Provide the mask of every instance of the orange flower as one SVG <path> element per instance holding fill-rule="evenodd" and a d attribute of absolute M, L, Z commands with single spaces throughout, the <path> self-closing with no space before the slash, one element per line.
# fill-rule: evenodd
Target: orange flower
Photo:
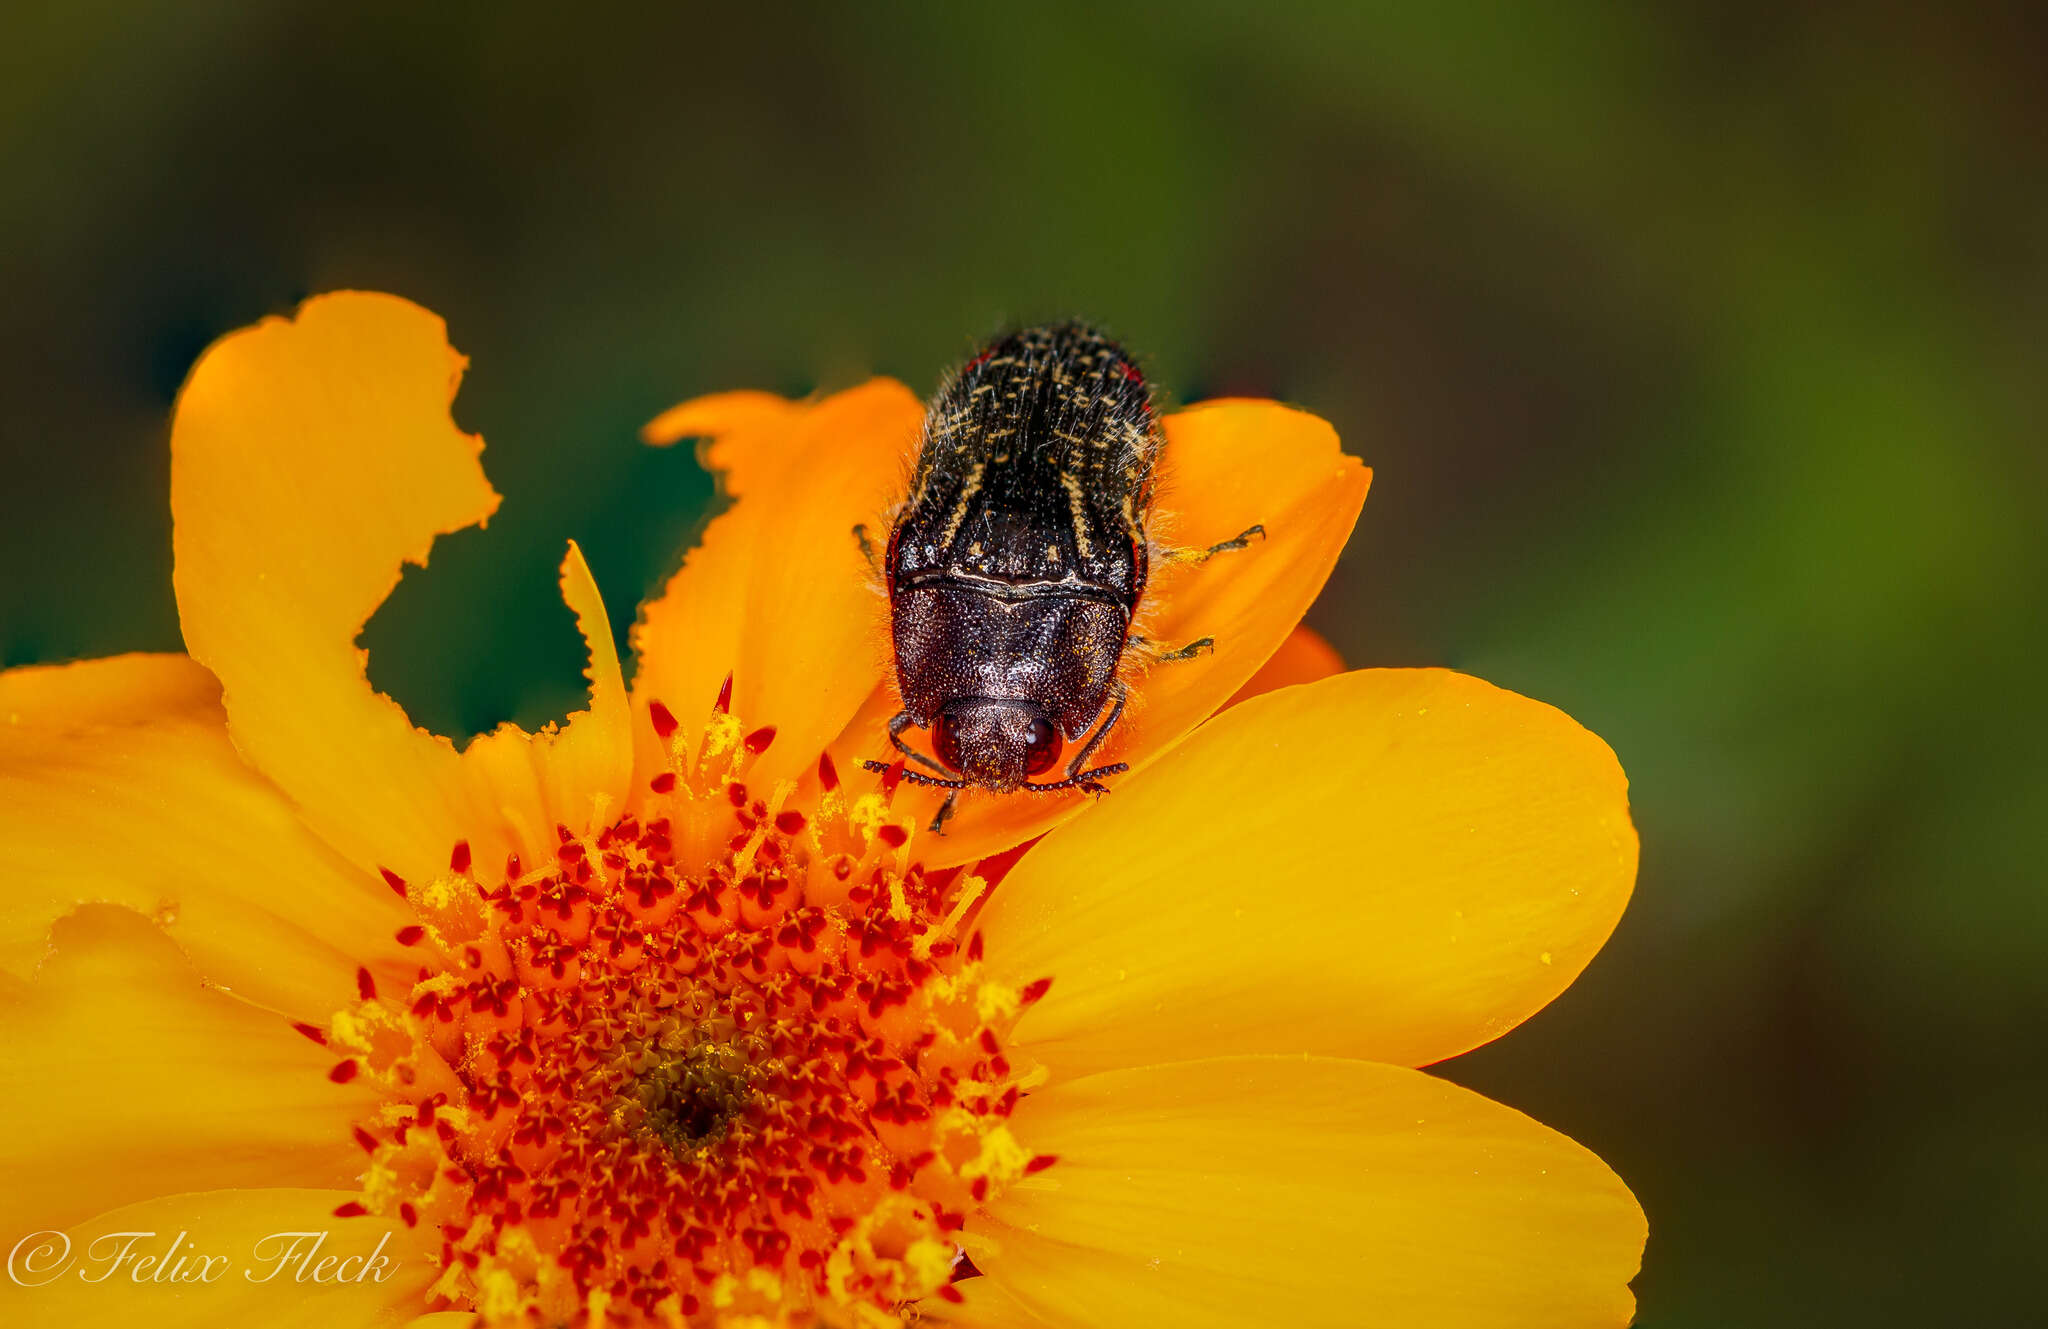
<path fill-rule="evenodd" d="M 834 1325 L 1623 1325 L 1644 1222 L 1626 1188 L 1587 1151 L 1509 1110 L 1413 1069 L 1498 1037 L 1558 994 L 1605 940 L 1631 892 L 1637 856 L 1621 771 L 1606 746 L 1557 711 L 1445 670 L 1340 671 L 1328 648 L 1289 634 L 1329 571 L 1362 505 L 1368 476 L 1318 419 L 1265 402 L 1212 402 L 1166 419 L 1171 539 L 1198 547 L 1262 522 L 1272 539 L 1228 560 L 1168 568 L 1151 593 L 1156 638 L 1216 637 L 1214 654 L 1152 669 L 1105 759 L 1131 763 L 1111 795 L 969 800 L 941 839 L 923 832 L 937 795 L 857 773 L 890 710 L 882 606 L 848 531 L 884 508 L 921 416 L 908 391 L 880 381 L 809 404 L 744 392 L 684 404 L 649 427 L 655 443 L 700 436 L 735 501 L 636 627 L 640 675 L 627 691 L 599 594 L 572 544 L 561 584 L 590 650 L 590 708 L 536 735 L 506 727 L 458 751 L 369 687 L 357 633 L 434 536 L 485 521 L 499 501 L 448 411 L 463 364 L 432 315 L 388 296 L 335 295 L 222 341 L 194 369 L 172 432 L 176 594 L 190 656 L 135 656 L 0 675 L 0 846 L 9 867 L 0 943 L 9 1302 L 14 1323 Z"/>

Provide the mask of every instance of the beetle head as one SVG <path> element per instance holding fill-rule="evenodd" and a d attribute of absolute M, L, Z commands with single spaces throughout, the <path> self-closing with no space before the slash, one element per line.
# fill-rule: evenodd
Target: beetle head
<path fill-rule="evenodd" d="M 1030 778 L 1051 769 L 1063 748 L 1060 733 L 1042 707 L 1028 700 L 967 698 L 947 703 L 933 725 L 933 747 L 941 762 L 971 783 L 999 792 L 1016 789 Z"/>

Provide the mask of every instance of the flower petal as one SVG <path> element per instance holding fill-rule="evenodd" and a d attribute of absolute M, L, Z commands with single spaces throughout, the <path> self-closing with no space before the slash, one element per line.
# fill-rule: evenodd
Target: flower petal
<path fill-rule="evenodd" d="M 1638 1267 L 1645 1234 L 1643 1215 L 1624 1185 L 1592 1153 L 1520 1114 L 1416 1070 L 1334 1059 L 1239 1057 L 1117 1071 L 1054 1085 L 1023 1100 L 1013 1121 L 1019 1137 L 1059 1162 L 999 1196 L 974 1258 L 984 1271 L 1052 1325 L 1299 1326 L 1413 1325 L 1441 1329 L 1626 1326 L 1634 1306 L 1626 1284 Z"/>
<path fill-rule="evenodd" d="M 1229 400 L 1207 403 L 1166 417 L 1161 492 L 1152 522 L 1154 543 L 1185 550 L 1207 549 L 1261 524 L 1266 535 L 1200 563 L 1153 554 L 1152 574 L 1135 630 L 1164 650 L 1213 637 L 1214 649 L 1190 658 L 1144 666 L 1138 652 L 1126 655 L 1132 696 L 1124 717 L 1093 759 L 1144 768 L 1225 704 L 1288 638 L 1328 577 L 1364 503 L 1371 472 L 1342 451 L 1332 427 L 1315 416 L 1270 402 Z M 1090 806 L 1087 794 L 982 796 L 964 795 L 944 839 L 922 843 L 918 855 L 932 867 L 970 861 L 1030 838 Z M 851 735 L 869 757 L 888 752 L 886 737 L 877 727 Z M 939 795 L 930 790 L 904 790 L 901 796 L 916 806 L 936 808 Z M 1112 777 L 1111 801 L 1128 776 Z"/>
<path fill-rule="evenodd" d="M 370 689 L 355 636 L 398 582 L 403 562 L 424 565 L 434 537 L 485 521 L 500 502 L 477 464 L 482 441 L 456 429 L 448 411 L 465 361 L 447 345 L 441 320 L 397 298 L 344 292 L 306 302 L 294 320 L 271 319 L 216 342 L 195 367 L 178 401 L 172 439 L 175 582 L 184 634 L 190 653 L 220 676 L 236 745 L 302 806 L 317 828 L 358 862 L 422 875 L 436 870 L 475 816 L 452 745 L 414 728 L 398 704 Z"/>
<path fill-rule="evenodd" d="M 775 743 L 755 764 L 751 779 L 765 786 L 809 768 L 873 690 L 887 664 L 887 613 L 874 570 L 863 560 L 852 528 L 865 524 L 878 551 L 887 542 L 886 512 L 915 451 L 923 407 L 901 383 L 880 379 L 807 405 L 755 393 L 733 393 L 683 404 L 649 425 L 648 438 L 660 444 L 691 435 L 709 439 L 702 458 L 734 502 L 711 526 L 659 597 L 645 606 L 632 638 L 640 662 L 633 692 L 640 707 L 659 699 L 692 733 L 704 723 L 728 673 L 733 677 L 732 710 L 748 727 L 775 726 Z"/>
<path fill-rule="evenodd" d="M 641 429 L 644 442 L 662 448 L 686 440 L 703 440 L 700 459 L 706 468 L 719 473 L 726 493 L 734 496 L 776 483 L 790 460 L 798 421 L 817 404 L 762 391 L 739 390 L 691 399 L 665 411 Z"/>
<path fill-rule="evenodd" d="M 989 962 L 1017 983 L 1053 976 L 1051 992 L 1022 1018 L 1016 1037 L 1062 1073 L 1242 1052 L 1326 1053 L 1420 1066 L 1495 1038 L 1548 1003 L 1582 970 L 1616 924 L 1633 886 L 1638 852 L 1622 772 L 1609 748 L 1558 710 L 1445 670 L 1372 670 L 1255 697 L 1215 719 L 1166 762 L 1030 850 L 992 895 L 981 921 Z"/>
<path fill-rule="evenodd" d="M 569 724 L 560 731 L 536 737 L 535 746 L 544 754 L 536 760 L 544 769 L 548 803 L 556 821 L 578 824 L 572 819 L 600 795 L 607 799 L 615 812 L 632 776 L 633 740 L 630 707 L 606 609 L 580 548 L 571 540 L 560 574 L 564 601 L 573 613 L 588 652 L 587 678 L 590 684 L 591 710 L 571 715 Z M 602 807 L 590 816 L 592 822 L 605 820 Z"/>
<path fill-rule="evenodd" d="M 1342 657 L 1320 634 L 1304 625 L 1296 627 L 1276 651 L 1232 697 L 1226 705 L 1232 705 L 1280 688 L 1313 682 L 1344 672 Z"/>
<path fill-rule="evenodd" d="M 69 665 L 0 672 L 0 859 L 8 884 L 0 899 L 0 970 L 25 980 L 46 953 L 51 923 L 82 903 L 111 901 L 157 918 L 207 979 L 254 1002 L 318 1022 L 355 996 L 357 967 L 368 959 L 381 972 L 398 960 L 392 933 L 411 919 L 398 900 L 305 829 L 283 796 L 242 762 L 229 741 L 216 679 L 187 656 L 133 655 Z"/>
<path fill-rule="evenodd" d="M 587 646 L 591 708 L 571 715 L 566 726 L 530 735 L 510 724 L 475 740 L 462 755 L 465 775 L 480 781 L 497 796 L 497 813 L 516 828 L 517 837 L 526 844 L 552 847 L 554 827 L 566 826 L 579 834 L 616 816 L 627 794 L 633 773 L 634 735 L 631 713 L 605 607 L 579 547 L 572 540 L 560 571 L 562 592 Z"/>
<path fill-rule="evenodd" d="M 206 987 L 176 947 L 146 918 L 118 906 L 92 904 L 57 923 L 52 954 L 26 989 L 0 1003 L 0 1134 L 11 1215 L 25 1224 L 61 1228 L 103 1210 L 172 1192 L 237 1186 L 346 1184 L 362 1167 L 363 1156 L 351 1139 L 350 1122 L 375 1106 L 370 1088 L 330 1081 L 334 1055 L 292 1029 L 285 1018 Z"/>
<path fill-rule="evenodd" d="M 526 823 L 545 818 L 527 781 L 499 788 L 492 777 L 517 767 L 497 745 L 467 769 L 449 741 L 413 727 L 400 705 L 370 688 L 356 635 L 397 583 L 404 563 L 424 564 L 434 537 L 485 521 L 499 503 L 478 463 L 482 441 L 455 428 L 449 410 L 465 361 L 448 346 L 441 319 L 396 297 L 349 292 L 308 300 L 294 320 L 272 319 L 217 342 L 197 364 L 180 397 L 172 436 L 175 583 L 186 644 L 221 680 L 237 748 L 299 804 L 311 825 L 357 863 L 424 877 L 442 869 L 455 839 L 468 839 L 482 862 L 518 845 Z M 610 653 L 609 640 L 591 639 L 594 660 Z"/>
<path fill-rule="evenodd" d="M 162 715 L 202 709 L 219 716 L 219 681 L 187 656 L 165 653 L 133 653 L 65 664 L 26 666 L 0 672 L 0 743 L 27 739 L 32 743 L 79 733 L 146 723 Z"/>
<path fill-rule="evenodd" d="M 333 1211 L 355 1194 L 344 1190 L 279 1188 L 170 1194 L 102 1214 L 63 1233 L 38 1233 L 46 1259 L 15 1258 L 34 1272 L 16 1278 L 17 1323 L 70 1326 L 74 1329 L 125 1329 L 140 1324 L 156 1329 L 215 1329 L 222 1325 L 288 1329 L 369 1329 L 405 1325 L 422 1307 L 438 1271 L 427 1231 L 372 1217 L 336 1218 Z"/>
<path fill-rule="evenodd" d="M 984 1276 L 969 1278 L 951 1285 L 962 1299 L 956 1303 L 940 1298 L 927 1298 L 917 1304 L 923 1318 L 917 1322 L 956 1326 L 960 1329 L 1049 1329 L 1051 1323 L 1033 1312 L 1012 1292 L 996 1280 Z"/>

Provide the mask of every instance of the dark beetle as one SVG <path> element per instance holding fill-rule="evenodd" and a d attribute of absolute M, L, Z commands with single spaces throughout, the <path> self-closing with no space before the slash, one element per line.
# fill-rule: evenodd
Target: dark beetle
<path fill-rule="evenodd" d="M 950 789 L 1106 791 L 1100 780 L 1128 769 L 1121 763 L 1088 768 L 1087 762 L 1123 712 L 1126 688 L 1117 676 L 1148 575 L 1146 524 L 1162 437 L 1142 373 L 1119 346 L 1083 323 L 1068 323 L 1013 332 L 974 357 L 931 401 L 909 497 L 898 511 L 883 563 L 891 604 L 895 667 L 904 709 L 889 722 L 890 739 L 904 756 L 939 774 L 903 769 L 911 781 Z M 930 728 L 936 761 L 909 747 L 902 735 L 911 726 Z M 1054 769 L 1067 743 L 1081 742 L 1059 779 L 1033 782 Z M 950 796 L 933 824 L 941 827 L 954 802 Z"/>

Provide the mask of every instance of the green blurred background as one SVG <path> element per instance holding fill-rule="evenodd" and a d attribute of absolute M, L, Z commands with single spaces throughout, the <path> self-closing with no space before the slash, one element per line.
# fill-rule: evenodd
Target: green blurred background
<path fill-rule="evenodd" d="M 581 539 L 620 627 L 706 517 L 712 489 L 687 454 L 640 448 L 636 426 L 680 396 L 741 385 L 801 392 L 887 371 L 920 390 L 1003 321 L 1081 312 L 1123 334 L 1178 396 L 1271 393 L 1323 413 L 1378 472 L 1363 524 L 1312 620 L 1357 664 L 1448 663 L 1561 705 L 1613 743 L 1630 772 L 1645 852 L 1636 903 L 1586 979 L 1519 1033 L 1446 1069 L 1596 1147 L 1637 1189 L 1652 1219 L 1641 1323 L 1672 1327 L 2035 1323 L 2048 1188 L 2048 906 L 2043 903 L 2043 457 L 2048 211 L 2048 27 L 2038 10 L 1876 4 L 1446 5 L 781 7 L 226 4 L 10 4 L 0 83 L 0 657 L 11 664 L 180 645 L 169 583 L 166 412 L 190 361 L 212 337 L 330 287 L 388 288 L 439 310 L 475 364 L 457 406 L 508 501 L 488 530 L 447 539 L 369 628 L 377 681 L 446 733 L 560 714 L 578 686 L 579 648 L 552 584 L 564 537 Z"/>

